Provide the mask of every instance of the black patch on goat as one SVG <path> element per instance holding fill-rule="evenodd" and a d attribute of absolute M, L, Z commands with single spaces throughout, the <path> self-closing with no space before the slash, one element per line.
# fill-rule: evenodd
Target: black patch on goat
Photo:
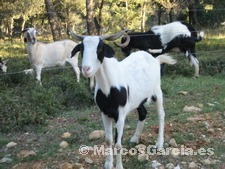
<path fill-rule="evenodd" d="M 147 98 L 143 100 L 137 109 L 139 116 L 139 121 L 141 121 L 145 120 L 147 112 L 146 107 L 145 109 L 144 104 L 147 100 Z"/>
<path fill-rule="evenodd" d="M 71 59 L 74 55 L 75 56 L 76 53 L 80 51 L 81 52 L 81 56 L 83 56 L 83 50 L 84 46 L 83 48 L 83 43 L 81 43 L 76 46 L 74 48 L 71 53 Z"/>
<path fill-rule="evenodd" d="M 100 39 L 99 43 L 97 47 L 97 53 L 98 59 L 102 64 L 102 62 L 105 56 L 106 57 L 110 58 L 113 57 L 115 55 L 115 51 L 110 46 L 106 44 Z M 84 47 L 83 43 L 78 44 L 74 49 L 73 49 L 71 53 L 71 57 L 75 56 L 76 53 L 80 51 L 81 52 L 81 56 L 83 56 Z"/>
<path fill-rule="evenodd" d="M 130 41 L 127 47 L 122 48 L 122 50 L 125 54 L 127 57 L 130 54 L 132 49 L 136 49 L 143 50 L 148 52 L 148 49 L 159 49 L 163 48 L 161 43 L 160 36 L 161 35 L 155 35 L 153 31 L 150 30 L 146 32 L 140 32 L 128 33 L 128 34 L 130 37 Z M 124 43 L 126 41 L 126 37 L 124 37 L 121 39 L 121 43 Z M 154 53 L 153 55 L 155 55 Z"/>
<path fill-rule="evenodd" d="M 111 118 L 115 118 L 114 119 L 117 123 L 119 116 L 118 107 L 121 106 L 125 106 L 125 105 L 127 102 L 127 91 L 125 87 L 120 87 L 120 89 L 119 89 L 115 87 L 111 87 L 109 95 L 107 96 L 100 90 L 102 89 L 98 89 L 96 96 L 96 102 L 101 111 L 106 115 Z"/>
<path fill-rule="evenodd" d="M 181 22 L 182 24 L 186 26 L 191 33 L 191 37 L 195 39 L 197 38 L 197 34 L 196 30 L 192 25 L 185 22 Z"/>
<path fill-rule="evenodd" d="M 113 57 L 115 55 L 115 51 L 110 46 L 106 44 L 100 39 L 97 49 L 97 53 L 98 59 L 102 64 L 104 57 L 112 58 L 110 57 Z"/>

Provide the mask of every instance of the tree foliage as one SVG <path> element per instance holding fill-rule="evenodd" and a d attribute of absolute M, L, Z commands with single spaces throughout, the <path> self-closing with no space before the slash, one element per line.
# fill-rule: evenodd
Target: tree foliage
<path fill-rule="evenodd" d="M 122 28 L 133 29 L 137 31 L 143 31 L 149 29 L 152 25 L 167 23 L 176 20 L 186 21 L 199 26 L 214 26 L 218 25 L 225 20 L 225 0 L 94 0 L 51 0 L 56 13 L 54 21 L 57 20 L 60 24 L 60 32 L 64 35 L 68 34 L 68 30 L 72 29 L 78 33 L 83 34 L 97 34 L 112 33 L 121 30 Z M 1 37 L 12 36 L 19 32 L 26 27 L 35 27 L 41 30 L 50 32 L 50 25 L 48 21 L 49 11 L 46 10 L 45 3 L 46 0 L 41 0 L 37 1 L 33 0 L 0 0 L 0 33 Z"/>

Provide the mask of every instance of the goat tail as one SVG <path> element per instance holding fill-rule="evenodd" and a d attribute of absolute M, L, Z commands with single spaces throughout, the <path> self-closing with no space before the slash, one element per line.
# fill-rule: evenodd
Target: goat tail
<path fill-rule="evenodd" d="M 199 34 L 199 35 L 196 39 L 195 41 L 197 42 L 201 41 L 204 36 L 204 32 L 202 30 Z"/>
<path fill-rule="evenodd" d="M 172 58 L 173 57 L 168 54 L 161 54 L 163 55 L 159 55 L 159 56 L 155 58 L 159 61 L 160 64 L 164 64 L 162 63 L 172 65 L 176 63 L 177 61 L 176 60 Z"/>

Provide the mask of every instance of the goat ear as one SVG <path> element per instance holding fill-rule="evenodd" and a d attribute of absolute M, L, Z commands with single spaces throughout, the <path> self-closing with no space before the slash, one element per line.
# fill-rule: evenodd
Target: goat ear
<path fill-rule="evenodd" d="M 2 61 L 4 65 L 5 64 L 6 65 L 9 59 Z"/>
<path fill-rule="evenodd" d="M 25 33 L 28 29 L 25 29 L 21 31 L 21 33 Z"/>
<path fill-rule="evenodd" d="M 79 44 L 72 50 L 71 55 L 71 59 L 74 55 L 75 56 L 76 53 L 80 51 L 81 45 L 82 44 Z"/>
<path fill-rule="evenodd" d="M 112 47 L 106 44 L 104 44 L 104 56 L 109 58 L 114 57 L 115 53 L 115 52 Z"/>

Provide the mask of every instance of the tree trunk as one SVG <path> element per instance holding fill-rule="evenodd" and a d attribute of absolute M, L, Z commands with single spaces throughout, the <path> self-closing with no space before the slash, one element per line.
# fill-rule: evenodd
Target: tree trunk
<path fill-rule="evenodd" d="M 194 2 L 195 3 L 188 6 L 189 13 L 188 11 L 189 17 L 189 23 L 195 25 L 199 24 L 198 23 L 197 16 L 197 9 L 199 4 L 199 0 L 195 0 Z"/>
<path fill-rule="evenodd" d="M 87 18 L 87 30 L 89 35 L 97 35 L 97 32 L 94 21 L 95 16 L 94 15 L 94 5 L 93 0 L 86 0 L 86 4 Z"/>
<path fill-rule="evenodd" d="M 142 15 L 141 22 L 141 31 L 144 32 L 145 30 L 145 24 L 146 10 L 146 0 L 143 2 L 142 9 L 141 17 Z"/>
<path fill-rule="evenodd" d="M 61 35 L 61 29 L 59 19 L 58 20 L 57 14 L 53 5 L 53 4 L 52 0 L 45 0 L 45 2 L 48 18 L 50 25 L 53 38 L 54 41 L 59 40 L 60 40 L 62 36 Z"/>
<path fill-rule="evenodd" d="M 173 22 L 173 8 L 171 8 L 169 12 L 169 21 L 170 23 Z"/>

